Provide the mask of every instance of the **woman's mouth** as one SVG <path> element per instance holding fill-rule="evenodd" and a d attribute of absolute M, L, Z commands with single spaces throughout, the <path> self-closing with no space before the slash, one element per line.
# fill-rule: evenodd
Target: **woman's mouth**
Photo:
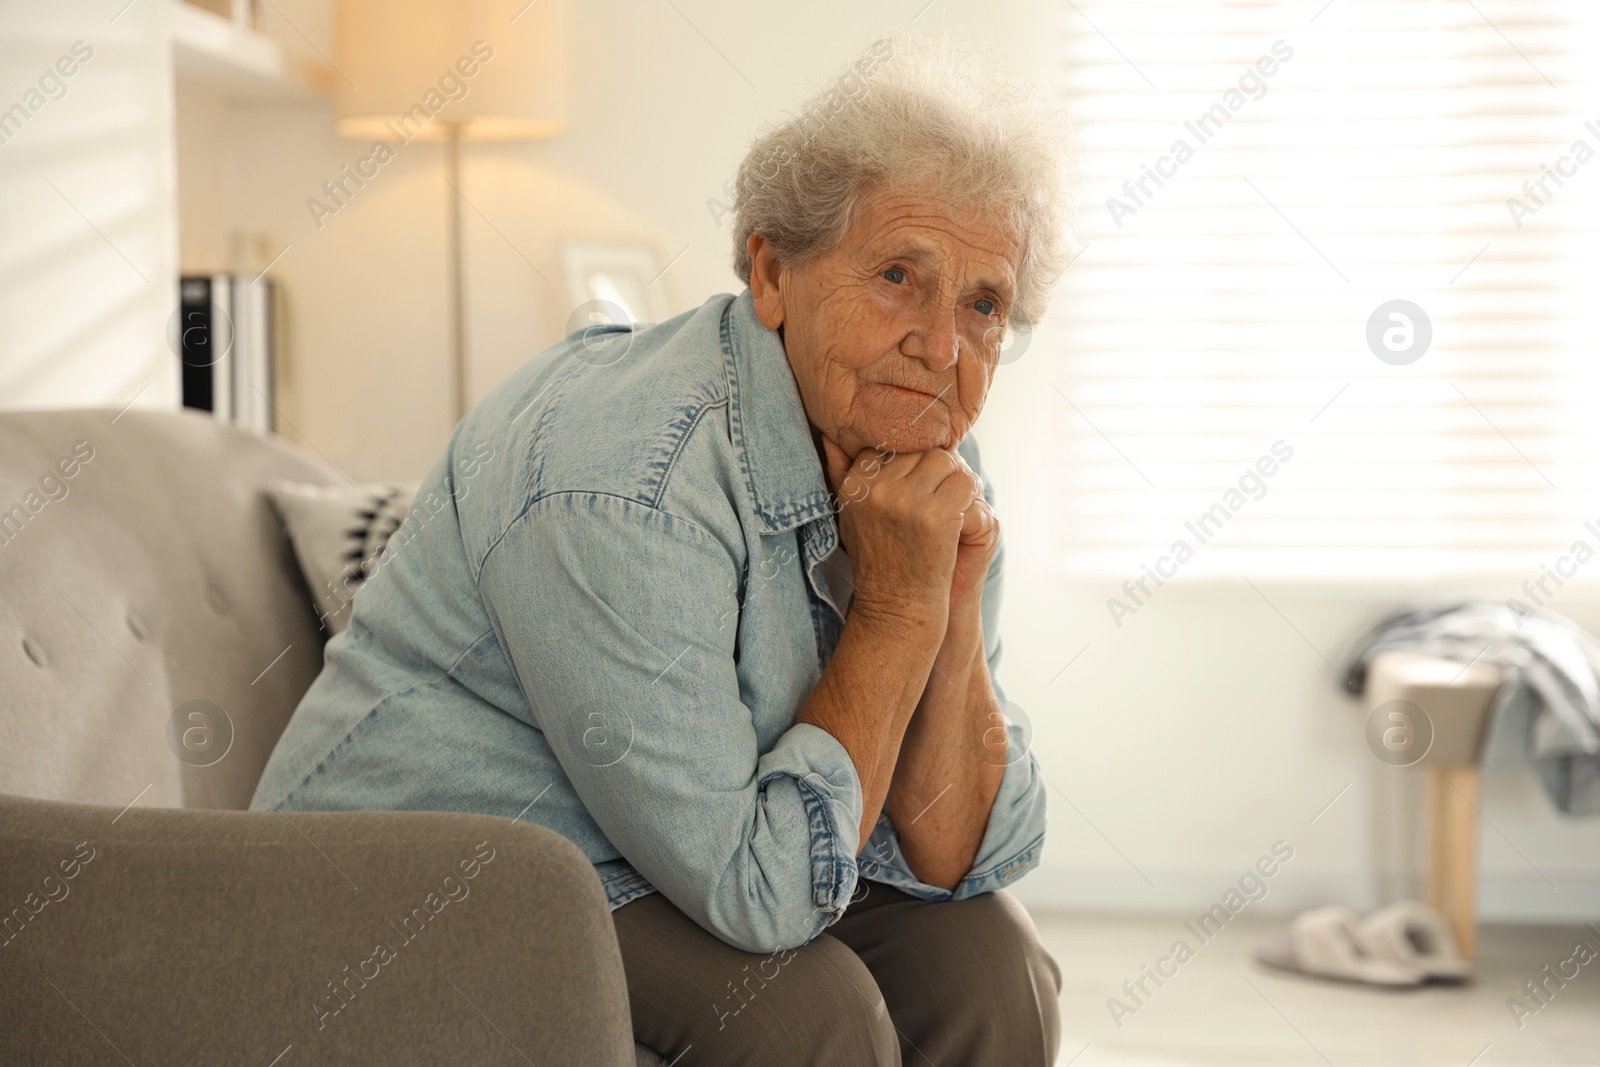
<path fill-rule="evenodd" d="M 887 383 L 878 383 L 882 386 L 891 390 L 913 397 L 919 398 L 930 402 L 937 398 L 937 394 L 891 384 Z"/>

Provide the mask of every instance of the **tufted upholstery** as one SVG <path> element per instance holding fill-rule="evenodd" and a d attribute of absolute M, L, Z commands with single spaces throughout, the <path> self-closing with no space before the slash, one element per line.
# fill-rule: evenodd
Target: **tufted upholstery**
<path fill-rule="evenodd" d="M 276 478 L 328 485 L 341 477 L 328 466 L 296 450 L 191 413 L 98 410 L 0 413 L 0 793 L 53 801 L 145 808 L 245 809 L 277 738 L 321 665 L 324 639 L 286 535 L 261 489 Z M 233 736 L 225 753 L 178 759 L 177 732 L 197 726 Z M 37 808 L 4 808 L 0 795 L 0 829 L 49 821 Z M 651 1052 L 636 1048 L 639 1067 L 663 1062 Z M 63 805 L 60 820 L 82 817 L 80 810 Z M 194 700 L 209 704 L 188 706 L 172 731 L 175 710 Z"/>
<path fill-rule="evenodd" d="M 273 745 L 321 665 L 323 639 L 286 537 L 261 488 L 275 477 L 325 484 L 337 476 L 290 448 L 195 415 L 105 410 L 8 413 L 0 417 L 0 681 L 6 708 L 0 716 L 0 791 L 42 798 L 124 806 L 143 790 L 141 806 L 245 809 Z M 168 722 L 178 706 L 196 699 L 220 706 L 234 732 L 230 751 L 209 767 L 179 760 L 167 742 Z M 57 465 L 85 441 L 93 456 L 68 480 Z M 51 500 L 39 483 L 51 474 L 66 494 Z M 33 514 L 26 505 L 30 491 L 44 504 Z"/>

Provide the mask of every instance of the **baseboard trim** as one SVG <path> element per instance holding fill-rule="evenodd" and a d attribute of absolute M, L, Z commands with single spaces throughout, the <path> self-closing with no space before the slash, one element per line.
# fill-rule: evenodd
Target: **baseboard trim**
<path fill-rule="evenodd" d="M 1236 887 L 1243 869 L 1146 869 L 1143 876 L 1125 866 L 1116 869 L 1041 865 L 1009 889 L 1028 908 L 1139 914 L 1204 913 Z M 1524 875 L 1495 873 L 1479 878 L 1480 917 L 1486 921 L 1545 923 L 1589 922 L 1600 914 L 1600 880 L 1590 871 L 1547 870 Z M 1297 867 L 1292 861 L 1263 882 L 1266 894 L 1248 904 L 1250 913 L 1285 915 L 1330 902 L 1342 902 L 1362 912 L 1394 899 L 1423 895 L 1417 879 L 1381 879 L 1373 874 L 1333 868 Z"/>

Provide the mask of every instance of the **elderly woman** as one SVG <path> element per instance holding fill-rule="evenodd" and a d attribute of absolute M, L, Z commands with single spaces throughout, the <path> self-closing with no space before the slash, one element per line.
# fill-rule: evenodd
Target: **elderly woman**
<path fill-rule="evenodd" d="M 1001 535 L 972 435 L 1008 330 L 1032 325 L 1062 264 L 1059 133 L 1020 90 L 940 47 L 878 42 L 794 118 L 758 138 L 737 174 L 735 270 L 749 286 L 652 327 L 592 327 L 543 352 L 494 390 L 461 423 L 422 489 L 454 503 L 402 526 L 267 766 L 257 807 L 280 809 L 420 809 L 490 813 L 541 823 L 570 839 L 591 859 L 613 909 L 638 1040 L 672 1062 L 692 1046 L 691 1063 L 1049 1065 L 1057 1053 L 1059 971 L 1007 886 L 1038 863 L 1045 827 L 1045 784 L 995 686 Z"/>

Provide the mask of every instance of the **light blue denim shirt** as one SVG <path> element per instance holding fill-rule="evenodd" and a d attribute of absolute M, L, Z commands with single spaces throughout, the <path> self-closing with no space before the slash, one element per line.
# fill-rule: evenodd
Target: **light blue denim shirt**
<path fill-rule="evenodd" d="M 465 416 L 351 609 L 348 628 L 327 643 L 324 669 L 304 697 L 263 773 L 256 810 L 406 809 L 481 812 L 540 823 L 571 839 L 594 864 L 613 909 L 657 889 L 704 928 L 744 951 L 768 952 L 807 943 L 841 915 L 864 877 L 931 901 L 959 899 L 1008 885 L 1038 863 L 1045 827 L 1045 787 L 1019 723 L 1009 724 L 1009 759 L 974 866 L 953 892 L 920 881 L 906 863 L 887 812 L 880 815 L 866 849 L 858 850 L 862 785 L 846 749 L 826 730 L 794 720 L 828 663 L 845 622 L 817 571 L 839 544 L 833 505 L 782 340 L 758 321 L 748 289 L 653 326 L 595 328 L 569 337 L 519 369 Z M 989 571 L 981 605 L 991 672 L 1000 654 L 997 624 L 1002 553 Z M 970 434 L 958 450 L 982 473 Z"/>

